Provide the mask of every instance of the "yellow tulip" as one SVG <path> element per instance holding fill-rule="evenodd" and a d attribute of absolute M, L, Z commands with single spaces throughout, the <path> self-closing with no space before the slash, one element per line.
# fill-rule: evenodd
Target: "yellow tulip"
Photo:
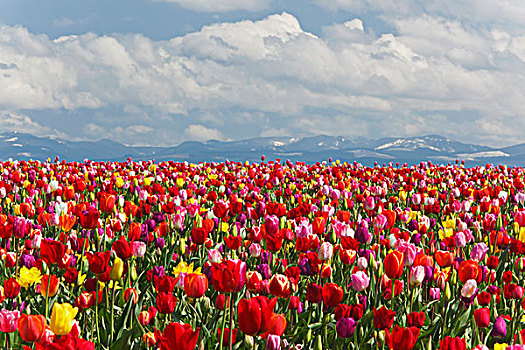
<path fill-rule="evenodd" d="M 120 258 L 116 257 L 113 264 L 112 268 L 110 272 L 110 277 L 113 281 L 117 281 L 121 279 L 124 269 L 124 263 Z"/>
<path fill-rule="evenodd" d="M 65 335 L 69 333 L 72 329 L 73 321 L 78 312 L 78 308 L 74 307 L 68 303 L 61 304 L 55 303 L 53 307 L 50 325 L 51 330 L 57 335 Z"/>

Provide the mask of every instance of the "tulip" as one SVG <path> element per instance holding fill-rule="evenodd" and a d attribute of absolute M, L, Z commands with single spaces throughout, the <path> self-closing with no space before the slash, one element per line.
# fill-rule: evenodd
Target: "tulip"
<path fill-rule="evenodd" d="M 18 320 L 20 316 L 20 312 L 17 310 L 11 311 L 4 309 L 3 308 L 1 312 L 0 310 L 0 332 L 7 333 L 11 333 L 15 331 L 16 331 L 17 327 Z"/>
<path fill-rule="evenodd" d="M 71 330 L 73 323 L 73 321 L 78 312 L 78 308 L 74 307 L 68 303 L 60 304 L 55 302 L 53 306 L 50 325 L 51 329 L 55 334 L 59 335 L 63 335 L 68 334 Z"/>
<path fill-rule="evenodd" d="M 323 286 L 322 291 L 322 296 L 323 302 L 326 307 L 334 307 L 338 305 L 341 301 L 343 297 L 343 288 L 338 285 L 334 283 L 327 283 Z"/>
<path fill-rule="evenodd" d="M 58 291 L 59 287 L 59 279 L 54 275 L 48 276 L 50 275 L 44 275 L 41 280 L 40 291 L 41 294 L 45 297 L 47 296 L 49 291 L 49 297 L 52 297 L 56 295 Z"/>
<path fill-rule="evenodd" d="M 44 334 L 46 323 L 44 316 L 40 315 L 31 315 L 21 314 L 18 320 L 17 327 L 20 335 L 23 340 L 27 342 L 33 343 L 39 340 Z"/>
<path fill-rule="evenodd" d="M 341 338 L 349 338 L 353 336 L 355 332 L 356 326 L 357 324 L 354 319 L 350 317 L 351 318 L 342 318 L 336 322 L 336 332 L 338 337 Z"/>
<path fill-rule="evenodd" d="M 415 326 L 413 327 L 421 328 L 423 327 L 426 316 L 427 315 L 423 312 L 413 312 L 407 315 L 407 326 L 410 327 Z"/>
<path fill-rule="evenodd" d="M 133 257 L 134 256 L 139 258 L 143 258 L 145 254 L 146 250 L 146 245 L 144 242 L 138 241 L 134 241 L 132 244 Z"/>
<path fill-rule="evenodd" d="M 458 270 L 458 276 L 461 282 L 465 283 L 466 282 L 470 279 L 476 279 L 477 276 L 479 271 L 479 265 L 477 261 L 471 260 L 465 260 L 460 263 Z"/>
<path fill-rule="evenodd" d="M 425 278 L 425 268 L 422 266 L 414 266 L 416 267 L 412 267 L 410 271 L 409 282 L 412 287 L 421 285 L 421 284 Z"/>
<path fill-rule="evenodd" d="M 275 296 L 282 298 L 287 298 L 290 294 L 290 282 L 286 276 L 281 274 L 275 274 L 270 280 L 269 285 L 270 293 Z"/>
<path fill-rule="evenodd" d="M 466 342 L 465 339 L 464 339 L 457 337 L 453 337 L 447 336 L 442 340 L 440 340 L 440 350 L 467 350 Z"/>
<path fill-rule="evenodd" d="M 502 338 L 506 336 L 507 332 L 505 320 L 500 316 L 498 316 L 494 322 L 492 330 L 490 334 L 493 337 L 498 338 Z"/>
<path fill-rule="evenodd" d="M 473 248 L 470 255 L 471 259 L 479 262 L 483 260 L 484 260 L 485 257 L 489 249 L 485 243 L 477 243 Z"/>
<path fill-rule="evenodd" d="M 260 334 L 266 331 L 269 325 L 273 313 L 273 309 L 277 301 L 277 297 L 271 300 L 264 296 L 257 296 L 249 299 L 242 298 L 238 304 L 238 316 L 239 328 L 244 334 L 251 335 L 255 335 Z"/>
<path fill-rule="evenodd" d="M 110 272 L 110 276 L 111 280 L 116 281 L 120 280 L 124 271 L 124 264 L 123 260 L 118 257 L 116 257 L 113 263 L 113 265 Z"/>
<path fill-rule="evenodd" d="M 222 293 L 238 292 L 244 285 L 246 281 L 246 263 L 240 260 L 233 260 L 229 259 L 220 263 L 213 263 L 211 269 L 211 278 L 213 287 L 218 291 Z"/>
<path fill-rule="evenodd" d="M 351 282 L 354 289 L 358 292 L 360 292 L 368 288 L 370 282 L 370 278 L 367 276 L 365 272 L 361 271 L 357 271 L 357 272 L 351 275 Z"/>
<path fill-rule="evenodd" d="M 173 313 L 174 310 L 177 302 L 177 299 L 173 294 L 169 293 L 161 292 L 157 294 L 156 299 L 156 303 L 158 311 L 163 314 L 169 314 Z"/>
<path fill-rule="evenodd" d="M 191 350 L 195 349 L 199 336 L 200 328 L 196 328 L 195 332 L 189 324 L 184 324 L 177 322 L 172 322 L 167 325 L 164 330 L 159 340 L 160 346 L 159 350 L 169 350 L 173 349 L 182 350 Z"/>
<path fill-rule="evenodd" d="M 391 333 L 388 328 L 385 331 L 385 340 L 391 350 L 410 350 L 414 347 L 416 342 L 419 335 L 420 329 L 416 327 L 401 328 L 397 325 L 395 325 Z"/>
<path fill-rule="evenodd" d="M 393 279 L 398 278 L 402 275 L 403 271 L 403 253 L 397 251 L 393 251 L 386 256 L 384 260 L 384 265 L 385 273 L 389 279 Z"/>
<path fill-rule="evenodd" d="M 184 282 L 184 290 L 186 294 L 189 298 L 198 298 L 202 297 L 205 293 L 207 289 L 208 285 L 208 280 L 205 275 L 192 273 L 185 276 Z"/>
<path fill-rule="evenodd" d="M 269 335 L 267 339 L 265 350 L 280 350 L 281 348 L 281 341 L 280 336 L 276 335 Z"/>
<path fill-rule="evenodd" d="M 476 293 L 478 289 L 476 280 L 471 279 L 466 282 L 461 291 L 461 295 L 465 298 L 470 298 Z"/>
<path fill-rule="evenodd" d="M 476 325 L 480 328 L 485 328 L 489 326 L 490 324 L 490 310 L 487 308 L 480 308 L 482 309 L 478 309 L 474 310 L 474 314 L 473 314 Z"/>
<path fill-rule="evenodd" d="M 21 289 L 21 285 L 17 282 L 16 278 L 12 277 L 11 278 L 4 280 L 4 288 L 5 296 L 10 299 L 12 299 L 16 298 L 19 294 Z"/>
<path fill-rule="evenodd" d="M 326 261 L 331 259 L 333 254 L 333 245 L 329 242 L 323 242 L 320 246 L 318 252 L 318 258 L 323 261 Z"/>
<path fill-rule="evenodd" d="M 373 311 L 374 318 L 373 319 L 374 327 L 379 330 L 384 330 L 391 327 L 394 321 L 394 318 L 396 314 L 396 312 L 392 310 L 387 309 L 386 307 L 382 306 L 382 307 L 378 309 L 374 308 Z"/>

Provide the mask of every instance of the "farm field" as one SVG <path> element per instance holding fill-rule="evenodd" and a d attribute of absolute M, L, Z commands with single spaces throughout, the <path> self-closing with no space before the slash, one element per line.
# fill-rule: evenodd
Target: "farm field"
<path fill-rule="evenodd" d="M 11 161 L 0 163 L 0 347 L 7 349 L 391 349 L 522 349 L 525 341 L 524 295 L 525 247 L 525 172 L 523 168 L 490 165 L 467 168 L 460 161 L 446 165 L 423 163 L 412 166 L 397 164 L 371 167 L 337 161 L 310 164 L 278 160 L 266 162 L 263 156 L 260 163 L 223 162 L 219 163 L 121 162 Z"/>

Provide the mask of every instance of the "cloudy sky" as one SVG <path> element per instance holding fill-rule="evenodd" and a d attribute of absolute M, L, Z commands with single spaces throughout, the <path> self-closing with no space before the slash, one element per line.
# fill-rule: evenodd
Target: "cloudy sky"
<path fill-rule="evenodd" d="M 308 136 L 320 134 L 360 137 L 407 136 L 438 134 L 462 141 L 499 146 L 525 142 L 525 2 L 521 0 L 205 0 L 18 0 L 0 2 L 0 130 L 24 132 L 73 140 L 111 138 L 128 145 L 175 145 L 187 140 L 231 140 L 272 135 Z"/>

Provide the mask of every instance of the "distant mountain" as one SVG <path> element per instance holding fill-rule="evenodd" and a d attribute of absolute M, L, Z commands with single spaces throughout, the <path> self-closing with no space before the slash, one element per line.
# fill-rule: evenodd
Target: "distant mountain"
<path fill-rule="evenodd" d="M 466 144 L 437 135 L 404 138 L 352 139 L 341 136 L 330 136 L 322 135 L 301 138 L 289 137 L 265 137 L 226 142 L 214 140 L 203 142 L 189 141 L 173 147 L 130 147 L 108 139 L 96 141 L 69 141 L 36 136 L 22 133 L 0 133 L 0 159 L 37 160 L 53 159 L 57 156 L 68 161 L 81 161 L 88 159 L 106 161 L 123 161 L 128 158 L 135 160 L 149 159 L 200 162 L 208 162 L 229 160 L 259 162 L 261 155 L 265 155 L 267 160 L 279 159 L 312 163 L 326 161 L 330 158 L 348 162 L 357 162 L 368 165 L 390 163 L 403 163 L 416 164 L 422 161 L 444 164 L 460 159 L 465 161 L 467 165 L 483 165 L 487 163 L 513 165 L 525 165 L 525 144 L 501 148 L 493 148 L 480 145 Z"/>

